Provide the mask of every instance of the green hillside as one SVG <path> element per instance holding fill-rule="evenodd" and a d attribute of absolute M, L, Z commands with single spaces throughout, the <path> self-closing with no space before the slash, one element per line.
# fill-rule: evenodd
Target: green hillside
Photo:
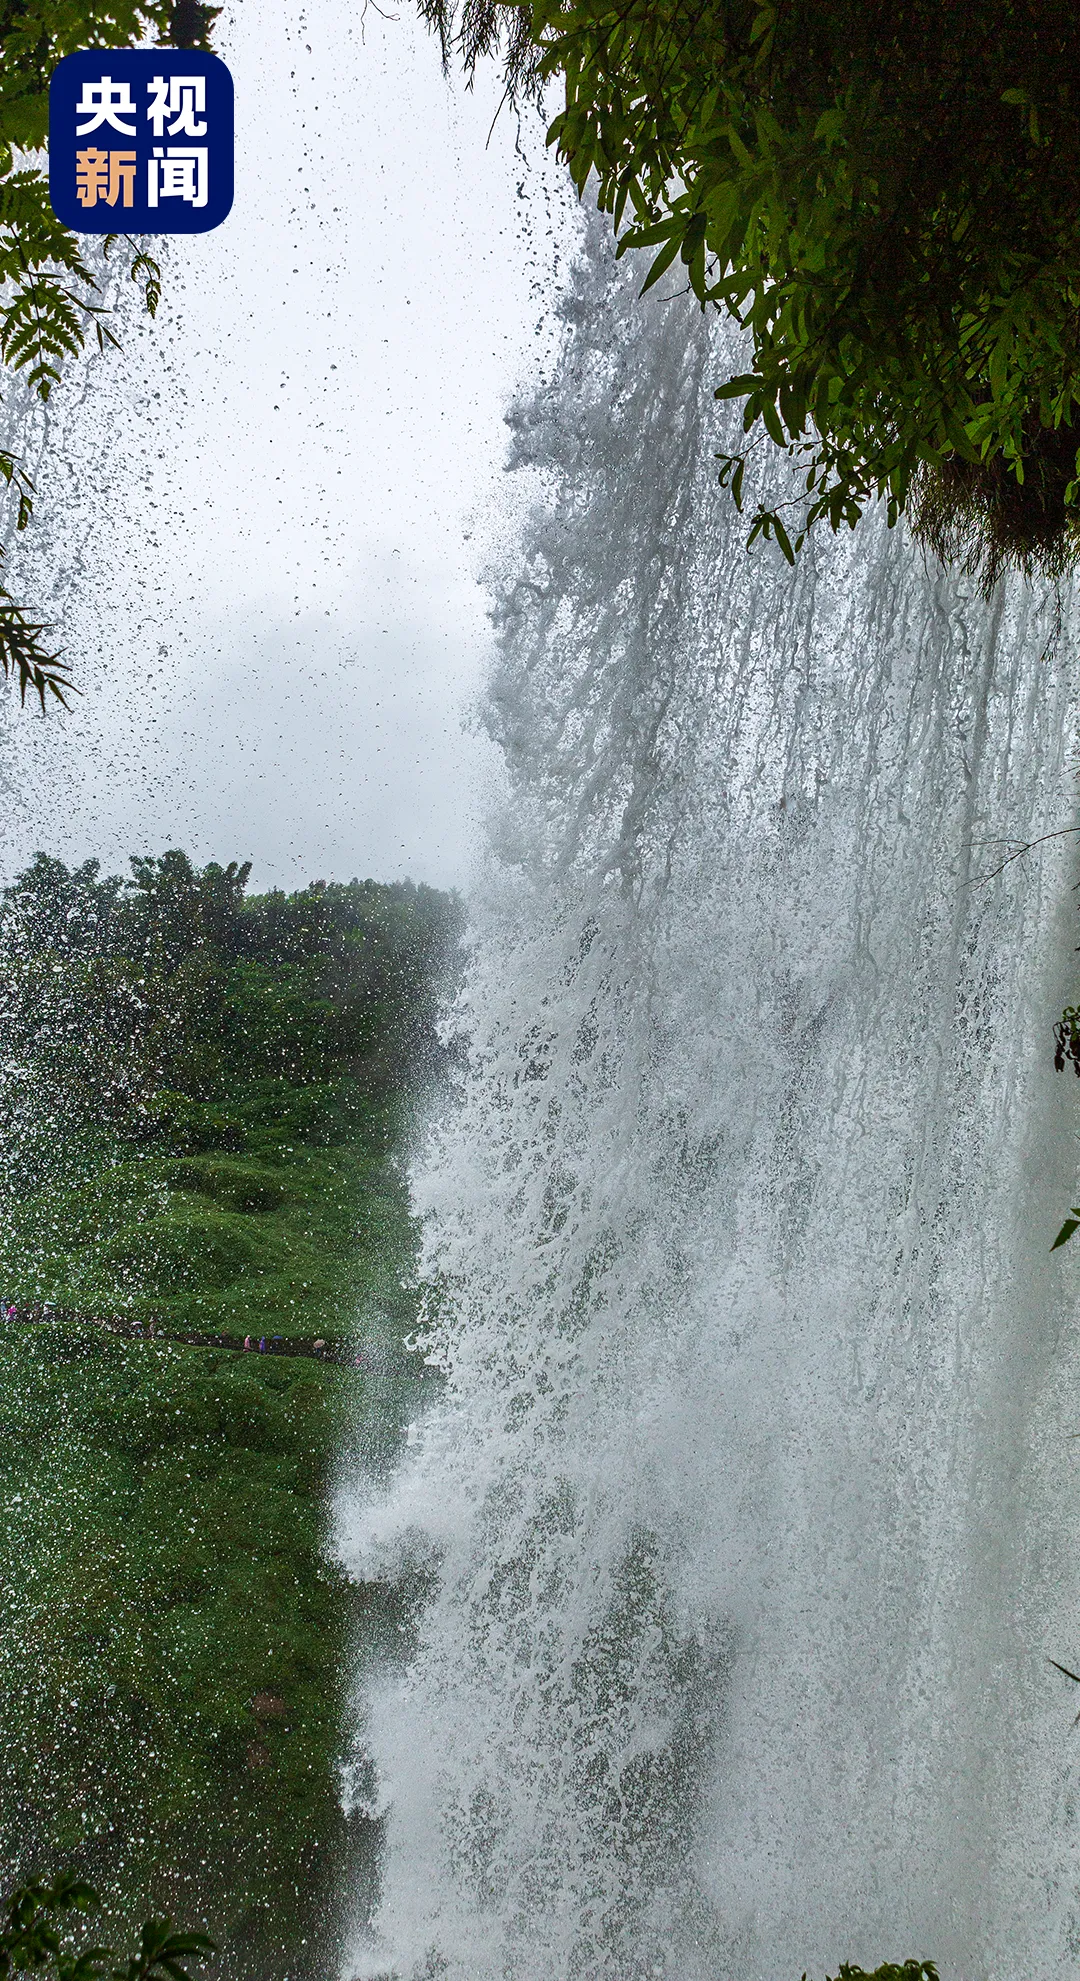
<path fill-rule="evenodd" d="M 417 1095 L 442 1073 L 433 1020 L 457 938 L 455 905 L 432 890 L 359 883 L 249 898 L 242 867 L 203 869 L 172 853 L 134 865 L 129 883 L 40 857 L 8 892 L 0 942 L 10 1010 L 0 1092 L 8 1157 L 2 1191 L 0 1294 L 16 1315 L 0 1327 L 0 1588 L 0 1851 L 11 1875 L 73 1859 L 101 1887 L 116 1924 L 156 1907 L 207 1925 L 223 1945 L 219 1971 L 267 1980 L 331 1974 L 343 1925 L 342 1885 L 362 1894 L 373 1867 L 374 1824 L 340 1808 L 338 1765 L 348 1745 L 348 1672 L 401 1628 L 382 1591 L 351 1586 L 324 1551 L 329 1495 L 362 1452 L 392 1451 L 425 1374 L 403 1348 L 413 1314 L 412 1233 L 399 1158 Z M 253 1346 L 185 1346 L 185 1333 Z"/>

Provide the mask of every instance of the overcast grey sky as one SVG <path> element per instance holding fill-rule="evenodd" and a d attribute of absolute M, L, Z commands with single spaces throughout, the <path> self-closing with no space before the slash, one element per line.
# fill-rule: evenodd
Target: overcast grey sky
<path fill-rule="evenodd" d="M 234 0 L 215 35 L 237 83 L 237 202 L 221 230 L 167 245 L 164 306 L 154 327 L 132 318 L 122 353 L 93 360 L 85 390 L 67 387 L 55 408 L 40 477 L 39 516 L 13 564 L 21 595 L 46 602 L 84 693 L 67 717 L 3 716 L 5 875 L 41 845 L 69 860 L 94 852 L 115 868 L 132 852 L 183 844 L 198 858 L 254 857 L 254 884 L 300 885 L 318 875 L 464 881 L 488 766 L 484 744 L 461 723 L 482 671 L 487 631 L 477 570 L 513 530 L 502 415 L 508 397 L 550 354 L 549 300 L 576 224 L 572 196 L 535 132 L 520 155 L 516 122 L 504 113 L 486 143 L 499 92 L 493 75 L 471 94 L 442 78 L 437 50 L 403 0 L 387 15 L 334 1 Z"/>

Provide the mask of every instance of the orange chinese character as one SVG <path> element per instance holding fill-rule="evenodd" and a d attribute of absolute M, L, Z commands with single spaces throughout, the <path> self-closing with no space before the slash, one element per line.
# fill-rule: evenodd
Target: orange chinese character
<path fill-rule="evenodd" d="M 77 198 L 82 205 L 89 207 L 96 205 L 99 195 L 105 196 L 108 186 L 109 154 L 99 149 L 90 148 L 76 153 L 76 180 Z"/>
<path fill-rule="evenodd" d="M 134 183 L 137 160 L 136 151 L 109 151 L 91 148 L 76 153 L 76 189 L 78 201 L 86 208 L 94 207 L 99 199 L 114 207 L 119 199 L 125 208 L 134 205 Z"/>

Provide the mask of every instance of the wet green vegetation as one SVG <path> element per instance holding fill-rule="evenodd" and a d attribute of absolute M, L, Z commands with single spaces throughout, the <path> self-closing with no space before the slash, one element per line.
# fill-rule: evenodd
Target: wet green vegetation
<path fill-rule="evenodd" d="M 74 1860 L 127 1917 L 159 1907 L 209 1924 L 231 1962 L 248 1971 L 303 1971 L 305 1963 L 278 1964 L 301 1912 L 301 1939 L 320 1941 L 319 1868 L 337 1869 L 349 1844 L 336 1796 L 335 1766 L 342 1739 L 341 1679 L 349 1637 L 350 1589 L 321 1553 L 327 1485 L 351 1402 L 349 1374 L 299 1358 L 241 1356 L 28 1326 L 0 1344 L 3 1391 L 3 1733 L 0 1741 L 7 1856 L 22 1872 L 41 1862 Z"/>
<path fill-rule="evenodd" d="M 390 1641 L 399 1624 L 377 1591 L 351 1585 L 326 1552 L 327 1510 L 336 1479 L 372 1451 L 392 1448 L 422 1376 L 403 1347 L 412 1315 L 412 1233 L 398 1160 L 415 1095 L 439 1075 L 435 989 L 456 941 L 453 905 L 431 891 L 356 885 L 247 899 L 243 868 L 196 870 L 174 854 L 137 865 L 130 886 L 40 860 L 9 894 L 4 936 L 9 1056 L 0 1082 L 9 1158 L 0 1249 L 0 1294 L 18 1315 L 0 1329 L 0 1703 L 0 1851 L 9 1879 L 72 1861 L 103 1893 L 107 1939 L 156 1908 L 208 1929 L 222 1948 L 217 1973 L 318 1977 L 334 1967 L 343 1880 L 360 1890 L 372 1863 L 373 1825 L 341 1810 L 338 1767 L 348 1740 L 348 1673 L 358 1654 Z M 252 1339 L 256 1350 L 182 1344 L 183 1333 Z M 340 1345 L 338 1362 L 310 1353 L 316 1339 Z"/>
<path fill-rule="evenodd" d="M 21 1310 L 44 1303 L 94 1319 L 134 1321 L 168 1334 L 192 1329 L 272 1336 L 333 1337 L 353 1331 L 351 1316 L 371 1308 L 404 1320 L 410 1308 L 400 1283 L 408 1261 L 409 1229 L 403 1193 L 389 1162 L 395 1145 L 394 1119 L 377 1112 L 353 1123 L 354 1141 L 312 1145 L 298 1140 L 296 1123 L 283 1122 L 277 1142 L 261 1135 L 255 1145 L 178 1157 L 152 1151 L 125 1158 L 122 1153 L 67 1188 L 50 1188 L 31 1194 L 15 1208 L 0 1243 L 0 1287 Z"/>

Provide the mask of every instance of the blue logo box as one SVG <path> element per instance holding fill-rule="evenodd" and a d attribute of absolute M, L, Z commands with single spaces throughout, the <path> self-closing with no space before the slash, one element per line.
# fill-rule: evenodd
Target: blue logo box
<path fill-rule="evenodd" d="M 50 199 L 58 220 L 82 234 L 200 233 L 215 228 L 226 219 L 233 201 L 234 112 L 232 75 L 220 58 L 203 51 L 160 49 L 83 50 L 60 60 L 50 82 L 49 171 Z"/>

